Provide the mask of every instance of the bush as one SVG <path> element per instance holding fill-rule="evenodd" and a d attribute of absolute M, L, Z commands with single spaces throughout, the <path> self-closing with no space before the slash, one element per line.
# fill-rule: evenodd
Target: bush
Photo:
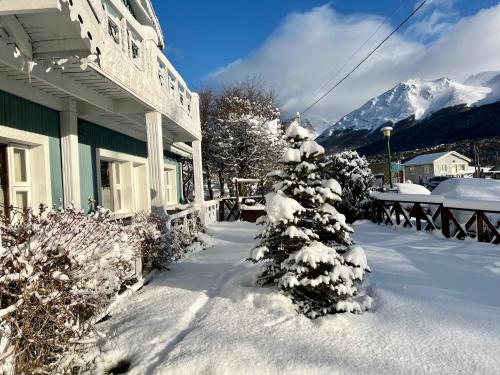
<path fill-rule="evenodd" d="M 367 161 L 364 157 L 360 157 L 356 151 L 345 151 L 340 153 L 326 156 L 324 161 L 325 167 L 322 173 L 322 177 L 327 179 L 330 178 L 337 180 L 342 187 L 342 201 L 338 203 L 338 208 L 340 212 L 346 216 L 346 222 L 350 224 L 355 222 L 356 220 L 365 219 L 369 217 L 371 206 L 370 192 L 372 188 L 374 178 Z"/>
<path fill-rule="evenodd" d="M 71 207 L 66 209 L 51 210 L 47 212 L 43 209 L 37 216 L 31 211 L 17 212 L 12 223 L 6 216 L 1 217 L 3 246 L 0 250 L 0 336 L 8 341 L 13 360 L 15 374 L 42 374 L 53 373 L 62 374 L 71 373 L 72 369 L 79 366 L 80 357 L 93 334 L 92 319 L 106 308 L 124 284 L 132 283 L 135 277 L 135 260 L 140 254 L 143 243 L 141 232 L 134 226 L 125 226 L 111 220 L 107 212 L 101 209 L 89 216 Z"/>
<path fill-rule="evenodd" d="M 165 215 L 161 215 L 153 213 L 141 212 L 134 217 L 133 226 L 141 238 L 140 246 L 145 269 L 152 269 L 167 270 L 170 264 L 179 260 L 186 254 L 193 250 L 193 242 L 198 242 L 202 243 L 202 247 L 206 247 L 204 234 L 204 228 L 196 212 L 191 214 L 187 221 L 187 227 L 182 223 L 169 223 L 168 219 Z"/>

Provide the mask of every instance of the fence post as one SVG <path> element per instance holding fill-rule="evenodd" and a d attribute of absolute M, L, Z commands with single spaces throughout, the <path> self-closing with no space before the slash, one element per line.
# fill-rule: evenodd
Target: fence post
<path fill-rule="evenodd" d="M 479 211 L 476 211 L 476 224 L 477 238 L 479 242 L 485 242 L 484 235 L 484 216 L 483 212 Z"/>
<path fill-rule="evenodd" d="M 377 214 L 376 213 L 377 219 L 377 223 L 380 224 L 383 222 L 383 208 L 384 202 L 382 201 L 377 200 L 376 208 Z"/>
<path fill-rule="evenodd" d="M 442 233 L 446 238 L 450 238 L 451 237 L 450 232 L 450 221 L 448 209 L 444 207 L 445 206 L 441 204 L 441 225 Z"/>

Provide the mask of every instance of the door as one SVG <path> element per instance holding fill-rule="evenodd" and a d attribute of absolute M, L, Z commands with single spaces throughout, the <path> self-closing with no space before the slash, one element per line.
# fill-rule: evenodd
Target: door
<path fill-rule="evenodd" d="M 455 176 L 456 174 L 457 176 L 457 165 L 455 164 L 454 163 L 451 167 L 451 175 Z"/>
<path fill-rule="evenodd" d="M 0 211 L 4 213 L 8 216 L 8 208 L 10 204 L 9 195 L 8 173 L 7 152 L 7 145 L 0 145 Z"/>
<path fill-rule="evenodd" d="M 165 199 L 167 204 L 176 204 L 177 202 L 176 185 L 176 171 L 172 169 L 170 170 L 165 168 L 164 172 L 165 192 Z"/>

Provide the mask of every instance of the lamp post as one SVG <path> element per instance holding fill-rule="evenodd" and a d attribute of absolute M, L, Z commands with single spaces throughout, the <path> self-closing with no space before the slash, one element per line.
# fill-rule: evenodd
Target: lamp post
<path fill-rule="evenodd" d="M 393 186 L 392 175 L 391 164 L 391 160 L 390 139 L 393 128 L 391 127 L 385 127 L 381 129 L 381 130 L 384 135 L 387 139 L 387 155 L 388 169 L 389 175 L 390 187 L 392 190 Z"/>

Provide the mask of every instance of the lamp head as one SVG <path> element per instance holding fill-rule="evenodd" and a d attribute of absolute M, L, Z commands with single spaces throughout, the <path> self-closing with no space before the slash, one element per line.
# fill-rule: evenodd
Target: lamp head
<path fill-rule="evenodd" d="M 393 130 L 393 128 L 389 126 L 387 127 L 385 127 L 381 129 L 381 130 L 385 137 L 390 137 Z"/>

